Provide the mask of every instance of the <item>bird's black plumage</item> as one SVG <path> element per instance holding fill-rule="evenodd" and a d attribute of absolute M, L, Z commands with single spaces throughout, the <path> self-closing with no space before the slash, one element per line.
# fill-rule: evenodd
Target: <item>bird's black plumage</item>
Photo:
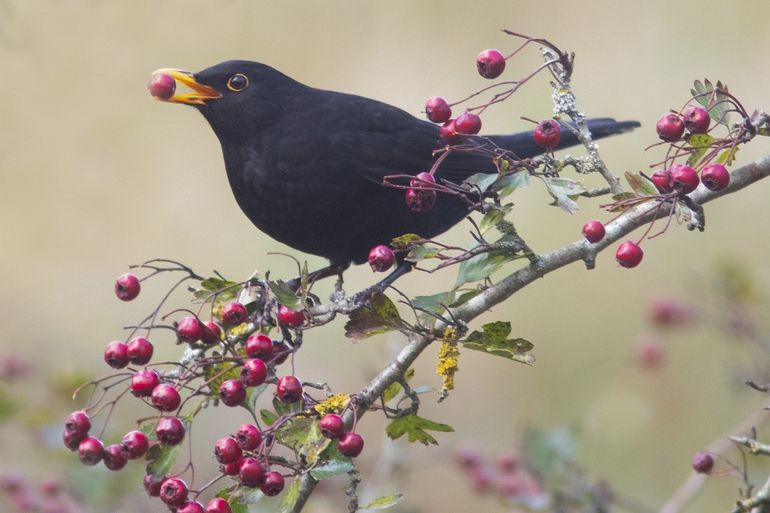
<path fill-rule="evenodd" d="M 436 205 L 430 212 L 418 213 L 409 210 L 404 200 L 404 191 L 385 187 L 381 183 L 384 176 L 405 173 L 413 175 L 430 169 L 434 161 L 433 151 L 443 146 L 437 126 L 390 105 L 363 97 L 307 87 L 266 65 L 247 61 L 228 61 L 194 74 L 194 81 L 218 92 L 222 96 L 195 104 L 210 124 L 221 143 L 229 182 L 240 208 L 258 228 L 278 241 L 304 252 L 322 256 L 341 266 L 366 261 L 369 250 L 377 244 L 387 244 L 395 237 L 409 232 L 430 238 L 447 230 L 468 214 L 466 205 L 450 195 L 439 195 Z M 437 177 L 459 182 L 476 172 L 496 172 L 489 158 L 472 152 L 453 152 L 441 165 Z M 490 136 L 493 142 L 525 159 L 543 151 L 533 143 L 529 133 L 507 136 Z M 638 123 L 601 119 L 588 124 L 596 138 L 635 128 Z M 238 73 L 246 77 L 248 85 L 237 92 L 227 84 Z M 573 135 L 563 133 L 561 147 L 577 143 Z M 245 82 L 240 78 L 237 89 Z"/>

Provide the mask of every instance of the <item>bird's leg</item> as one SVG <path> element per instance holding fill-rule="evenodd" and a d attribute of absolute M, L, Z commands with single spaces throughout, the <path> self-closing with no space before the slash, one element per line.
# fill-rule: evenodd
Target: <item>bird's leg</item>
<path fill-rule="evenodd" d="M 332 276 L 338 276 L 338 285 L 341 286 L 342 280 L 342 274 L 350 265 L 349 261 L 344 263 L 332 263 L 328 266 L 309 273 L 307 283 L 312 284 L 317 281 Z M 298 277 L 288 282 L 289 287 L 296 291 L 300 288 L 302 281 L 302 277 Z"/>
<path fill-rule="evenodd" d="M 399 261 L 395 270 L 379 282 L 356 294 L 352 298 L 353 304 L 357 306 L 364 304 L 375 292 L 381 293 L 395 282 L 400 277 L 409 272 L 413 269 L 414 263 L 403 261 Z"/>

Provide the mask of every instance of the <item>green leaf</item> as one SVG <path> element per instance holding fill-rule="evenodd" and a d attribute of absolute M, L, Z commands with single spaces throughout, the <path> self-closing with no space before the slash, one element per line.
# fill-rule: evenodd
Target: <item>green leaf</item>
<path fill-rule="evenodd" d="M 276 412 L 279 416 L 285 416 L 294 414 L 302 411 L 303 405 L 303 401 L 297 401 L 289 403 L 284 402 L 280 400 L 276 397 L 274 397 L 272 403 L 274 408 Z"/>
<path fill-rule="evenodd" d="M 287 283 L 281 280 L 276 281 L 270 281 L 269 286 L 271 291 L 276 297 L 279 303 L 291 309 L 298 309 L 303 307 L 301 298 L 296 295 L 296 294 Z"/>
<path fill-rule="evenodd" d="M 508 339 L 511 330 L 511 326 L 510 322 L 504 321 L 496 321 L 482 326 L 482 331 L 473 331 L 466 339 L 461 341 L 463 347 L 488 353 L 503 357 L 530 365 L 534 365 L 534 356 L 525 354 L 534 348 L 532 343 L 522 338 Z"/>
<path fill-rule="evenodd" d="M 388 386 L 382 394 L 382 398 L 385 403 L 387 403 L 396 397 L 403 389 L 402 384 L 395 382 Z M 407 370 L 403 378 L 408 382 L 412 379 L 415 374 L 415 370 L 411 368 Z"/>
<path fill-rule="evenodd" d="M 464 284 L 483 280 L 489 277 L 506 263 L 522 257 L 522 255 L 512 250 L 506 249 L 502 249 L 482 253 L 460 263 L 455 288 L 462 286 Z M 496 242 L 514 242 L 515 238 L 509 235 L 505 235 Z M 470 250 L 478 244 L 474 243 Z"/>
<path fill-rule="evenodd" d="M 275 433 L 276 440 L 289 448 L 297 450 L 307 437 L 314 422 L 317 423 L 317 420 L 305 417 L 296 417 L 284 423 Z"/>
<path fill-rule="evenodd" d="M 640 196 L 633 192 L 623 192 L 615 194 L 612 197 L 613 201 L 617 202 L 639 197 Z"/>
<path fill-rule="evenodd" d="M 403 494 L 398 493 L 395 494 L 384 496 L 379 497 L 371 501 L 365 505 L 360 507 L 361 510 L 377 510 L 386 509 L 391 507 L 398 503 L 402 498 Z"/>
<path fill-rule="evenodd" d="M 484 215 L 479 223 L 479 230 L 482 235 L 499 223 L 507 214 L 512 208 L 514 204 L 509 204 L 502 207 L 491 209 Z"/>
<path fill-rule="evenodd" d="M 446 424 L 439 423 L 420 417 L 414 413 L 406 416 L 399 417 L 390 422 L 386 429 L 386 433 L 391 439 L 395 440 L 406 434 L 409 442 L 419 442 L 425 445 L 431 444 L 438 445 L 438 441 L 426 431 L 451 432 L 455 431 L 452 427 Z"/>
<path fill-rule="evenodd" d="M 221 498 L 227 500 L 230 506 L 232 513 L 249 513 L 249 509 L 247 505 L 239 500 L 238 498 L 234 498 L 230 493 L 230 490 L 226 488 L 219 491 L 216 495 L 216 497 Z"/>
<path fill-rule="evenodd" d="M 463 183 L 475 188 L 477 187 L 482 192 L 486 192 L 489 187 L 499 178 L 499 174 L 495 173 L 490 174 L 486 173 L 477 173 L 472 175 L 464 180 Z"/>
<path fill-rule="evenodd" d="M 268 385 L 265 383 L 256 387 L 247 387 L 247 395 L 246 404 L 249 405 L 249 410 L 253 412 L 256 406 L 256 402 L 260 395 L 266 390 Z"/>
<path fill-rule="evenodd" d="M 690 134 L 687 139 L 689 145 L 695 149 L 688 159 L 687 164 L 690 166 L 696 166 L 699 161 L 710 147 L 714 140 L 712 136 L 708 134 Z"/>
<path fill-rule="evenodd" d="M 308 465 L 312 465 L 316 462 L 323 451 L 331 444 L 331 440 L 323 436 L 320 430 L 318 421 L 314 419 L 314 422 L 312 423 L 307 431 L 305 438 L 301 443 L 298 450 L 299 453 L 304 456 L 304 459 Z"/>
<path fill-rule="evenodd" d="M 310 470 L 310 475 L 318 481 L 330 478 L 334 476 L 347 473 L 354 469 L 355 467 L 349 459 L 341 459 L 339 460 L 329 461 Z"/>
<path fill-rule="evenodd" d="M 279 418 L 276 414 L 266 409 L 260 409 L 260 417 L 265 424 L 269 426 L 273 424 Z"/>
<path fill-rule="evenodd" d="M 405 258 L 405 260 L 412 262 L 417 262 L 421 260 L 437 257 L 435 256 L 439 254 L 440 249 L 434 246 L 427 245 L 421 244 L 414 244 L 409 251 Z"/>
<path fill-rule="evenodd" d="M 576 181 L 569 179 L 557 177 L 542 177 L 548 192 L 554 199 L 554 203 L 570 214 L 575 213 L 579 208 L 574 199 L 586 191 L 582 184 Z"/>
<path fill-rule="evenodd" d="M 412 305 L 413 307 L 422 309 L 432 313 L 438 314 L 443 313 L 445 309 L 443 305 L 447 305 L 453 301 L 454 294 L 452 290 L 448 292 L 443 292 L 428 296 L 417 296 L 411 300 Z"/>
<path fill-rule="evenodd" d="M 394 251 L 401 251 L 409 249 L 414 243 L 423 239 L 422 237 L 416 234 L 412 233 L 408 233 L 392 239 L 392 240 L 390 245 Z"/>
<path fill-rule="evenodd" d="M 500 198 L 503 198 L 512 193 L 515 189 L 525 187 L 528 185 L 530 176 L 529 172 L 525 170 L 521 170 L 514 173 L 503 175 L 494 182 L 490 188 L 490 191 L 497 192 Z"/>
<path fill-rule="evenodd" d="M 717 157 L 716 162 L 728 166 L 732 165 L 735 159 L 735 157 L 739 149 L 739 146 L 734 146 L 725 150 Z"/>
<path fill-rule="evenodd" d="M 298 478 L 294 479 L 291 485 L 283 493 L 283 498 L 280 505 L 280 511 L 283 513 L 291 512 L 294 508 L 299 496 L 300 486 L 301 480 L 298 476 Z"/>
<path fill-rule="evenodd" d="M 715 88 L 707 78 L 701 83 L 698 79 L 694 83 L 694 88 L 690 90 L 693 96 L 702 93 L 712 93 L 699 96 L 695 100 L 707 109 L 712 120 L 718 123 L 729 127 L 730 123 L 730 119 L 729 110 L 733 107 L 730 98 L 720 92 L 715 92 Z M 726 92 L 728 91 L 726 84 L 722 84 L 721 81 L 717 81 L 716 89 Z"/>
<path fill-rule="evenodd" d="M 626 172 L 625 175 L 627 181 L 634 192 L 640 196 L 650 196 L 659 194 L 657 189 L 651 181 L 637 174 Z"/>
<path fill-rule="evenodd" d="M 11 418 L 19 411 L 19 403 L 11 397 L 11 395 L 7 393 L 6 389 L 4 387 L 0 389 L 0 423 Z"/>
<path fill-rule="evenodd" d="M 574 458 L 575 444 L 574 433 L 570 428 L 563 427 L 549 430 L 531 428 L 526 429 L 522 437 L 522 447 L 525 453 L 527 461 L 542 475 L 551 475 L 559 467 L 572 462 Z"/>
<path fill-rule="evenodd" d="M 376 292 L 372 294 L 368 303 L 354 310 L 350 313 L 349 318 L 345 325 L 345 335 L 349 338 L 360 339 L 387 332 L 397 328 L 401 326 L 402 322 L 395 305 L 384 293 Z"/>
<path fill-rule="evenodd" d="M 449 305 L 450 307 L 455 308 L 465 303 L 482 292 L 483 289 L 477 288 L 465 292 L 461 294 L 458 298 Z"/>
<path fill-rule="evenodd" d="M 148 453 L 147 458 L 152 459 L 151 463 L 147 466 L 147 473 L 152 474 L 155 479 L 160 479 L 164 477 L 169 473 L 175 462 L 179 445 L 175 446 L 168 446 L 154 445 Z"/>
<path fill-rule="evenodd" d="M 235 298 L 240 289 L 239 285 L 237 283 L 217 277 L 211 277 L 204 279 L 200 284 L 203 290 L 196 290 L 193 295 L 198 299 L 204 299 L 210 297 L 214 293 L 218 293 L 216 299 L 221 302 L 228 301 Z"/>
<path fill-rule="evenodd" d="M 257 503 L 265 497 L 264 493 L 258 488 L 252 488 L 244 486 L 238 488 L 230 495 L 229 502 L 236 502 L 245 507 L 248 512 L 248 505 Z"/>

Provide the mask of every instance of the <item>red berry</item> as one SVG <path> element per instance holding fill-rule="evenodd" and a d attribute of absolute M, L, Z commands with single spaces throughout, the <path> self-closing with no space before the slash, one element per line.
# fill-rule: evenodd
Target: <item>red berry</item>
<path fill-rule="evenodd" d="M 489 491 L 493 483 L 493 479 L 492 474 L 488 468 L 483 466 L 480 466 L 473 469 L 471 473 L 472 484 L 474 489 L 477 493 L 483 493 Z"/>
<path fill-rule="evenodd" d="M 154 97 L 166 100 L 170 98 L 175 94 L 176 82 L 174 78 L 164 73 L 154 73 L 151 77 L 148 87 L 150 94 Z"/>
<path fill-rule="evenodd" d="M 104 449 L 103 458 L 105 467 L 113 471 L 121 470 L 126 464 L 128 460 L 126 453 L 122 450 L 122 446 L 118 444 L 111 444 Z"/>
<path fill-rule="evenodd" d="M 472 112 L 466 112 L 455 118 L 455 130 L 461 134 L 472 135 L 476 134 L 480 131 L 482 124 L 480 117 Z"/>
<path fill-rule="evenodd" d="M 241 460 L 240 459 L 233 462 L 227 464 L 223 464 L 219 466 L 220 472 L 225 475 L 232 476 L 238 475 L 239 471 L 240 465 Z"/>
<path fill-rule="evenodd" d="M 674 189 L 683 194 L 687 194 L 695 190 L 699 183 L 699 178 L 696 172 L 692 167 L 681 165 L 676 165 L 671 168 L 671 173 Z"/>
<path fill-rule="evenodd" d="M 104 455 L 104 445 L 98 438 L 92 437 L 86 437 L 78 444 L 78 457 L 83 464 L 90 466 L 95 465 L 101 461 Z"/>
<path fill-rule="evenodd" d="M 327 413 L 319 420 L 319 427 L 323 436 L 330 439 L 338 439 L 345 433 L 345 426 L 343 420 L 339 415 L 332 413 Z"/>
<path fill-rule="evenodd" d="M 124 342 L 118 341 L 114 341 L 109 343 L 104 352 L 104 361 L 111 367 L 117 369 L 123 368 L 127 366 L 129 362 L 128 355 L 127 356 L 128 346 Z"/>
<path fill-rule="evenodd" d="M 495 49 L 488 49 L 480 52 L 476 59 L 476 64 L 478 72 L 482 77 L 489 79 L 494 79 L 500 76 L 504 71 L 506 64 L 505 58 L 501 52 Z"/>
<path fill-rule="evenodd" d="M 214 450 L 215 457 L 220 464 L 227 464 L 240 460 L 242 454 L 242 450 L 235 438 L 231 437 L 225 437 L 220 439 L 215 443 Z"/>
<path fill-rule="evenodd" d="M 435 177 L 431 173 L 427 172 L 419 172 L 410 182 L 410 186 L 416 189 L 432 189 L 431 185 L 436 183 Z"/>
<path fill-rule="evenodd" d="M 78 450 L 80 442 L 87 437 L 87 433 L 73 432 L 68 432 L 65 430 L 62 437 L 63 443 L 65 447 L 72 451 Z"/>
<path fill-rule="evenodd" d="M 259 386 L 265 382 L 267 375 L 267 367 L 263 360 L 256 358 L 246 361 L 241 371 L 241 379 L 246 386 Z"/>
<path fill-rule="evenodd" d="M 280 324 L 290 327 L 298 327 L 305 323 L 305 314 L 304 310 L 294 310 L 282 305 L 281 305 L 278 311 L 277 317 Z"/>
<path fill-rule="evenodd" d="M 645 337 L 637 344 L 636 351 L 636 355 L 639 363 L 646 368 L 654 368 L 658 367 L 662 364 L 665 357 L 665 351 L 660 341 L 657 337 Z"/>
<path fill-rule="evenodd" d="M 717 163 L 712 163 L 705 166 L 701 172 L 700 178 L 706 188 L 713 191 L 719 191 L 725 188 L 729 184 L 730 178 L 730 174 L 724 165 Z"/>
<path fill-rule="evenodd" d="M 267 496 L 276 496 L 284 489 L 284 477 L 278 472 L 272 471 L 266 473 L 260 486 L 261 491 Z"/>
<path fill-rule="evenodd" d="M 262 483 L 264 476 L 264 470 L 258 460 L 252 457 L 242 458 L 240 463 L 238 475 L 239 475 L 240 481 L 243 485 L 251 487 L 257 487 Z"/>
<path fill-rule="evenodd" d="M 694 455 L 692 462 L 692 466 L 695 471 L 699 473 L 705 474 L 709 474 L 712 470 L 714 465 L 714 461 L 712 456 L 708 453 L 704 452 L 699 452 Z"/>
<path fill-rule="evenodd" d="M 161 383 L 154 388 L 151 394 L 151 402 L 156 408 L 162 411 L 168 412 L 176 410 L 179 406 L 181 402 L 181 398 L 179 393 L 173 385 L 166 383 Z"/>
<path fill-rule="evenodd" d="M 205 513 L 233 513 L 230 504 L 225 499 L 219 498 L 212 498 L 207 504 L 205 511 Z"/>
<path fill-rule="evenodd" d="M 220 398 L 225 405 L 231 407 L 240 405 L 246 399 L 246 389 L 244 383 L 238 379 L 230 379 L 225 381 L 221 384 L 219 394 L 220 394 Z"/>
<path fill-rule="evenodd" d="M 556 149 L 560 141 L 560 132 L 561 128 L 559 123 L 551 118 L 538 123 L 533 132 L 533 139 L 536 144 L 541 147 L 550 150 Z"/>
<path fill-rule="evenodd" d="M 203 323 L 202 336 L 201 338 L 203 343 L 210 345 L 218 343 L 221 341 L 221 335 L 222 331 L 220 326 L 215 322 L 210 320 Z"/>
<path fill-rule="evenodd" d="M 344 456 L 351 457 L 357 457 L 361 452 L 364 446 L 364 440 L 358 433 L 352 432 L 347 432 L 342 435 L 338 442 L 338 449 Z"/>
<path fill-rule="evenodd" d="M 142 457 L 147 451 L 149 447 L 149 439 L 143 432 L 136 430 L 128 432 L 122 439 L 121 442 L 122 449 L 126 454 L 128 459 L 137 459 Z"/>
<path fill-rule="evenodd" d="M 682 116 L 684 125 L 687 130 L 688 131 L 693 134 L 707 133 L 711 120 L 708 111 L 700 107 L 689 107 L 683 112 Z"/>
<path fill-rule="evenodd" d="M 163 445 L 172 446 L 179 444 L 183 440 L 185 433 L 185 429 L 184 425 L 178 417 L 162 417 L 158 422 L 156 428 L 156 437 Z"/>
<path fill-rule="evenodd" d="M 241 324 L 247 320 L 248 314 L 246 307 L 242 304 L 236 301 L 229 303 L 223 308 L 222 316 L 224 323 L 232 326 L 236 326 Z"/>
<path fill-rule="evenodd" d="M 678 115 L 673 113 L 668 113 L 659 118 L 656 124 L 657 133 L 660 139 L 667 142 L 676 142 L 682 137 L 685 128 L 684 123 Z"/>
<path fill-rule="evenodd" d="M 152 474 L 145 474 L 143 481 L 144 487 L 150 497 L 158 497 L 160 493 L 161 486 L 165 478 L 157 478 Z"/>
<path fill-rule="evenodd" d="M 439 130 L 439 135 L 447 144 L 452 145 L 461 143 L 465 137 L 456 130 L 455 121 L 454 119 L 450 119 L 441 126 Z"/>
<path fill-rule="evenodd" d="M 136 298 L 140 291 L 140 283 L 138 278 L 129 272 L 118 277 L 115 283 L 115 293 L 118 298 L 123 301 L 130 301 Z"/>
<path fill-rule="evenodd" d="M 256 450 L 262 440 L 262 435 L 259 429 L 254 424 L 242 424 L 239 428 L 235 435 L 236 440 L 241 449 L 248 451 Z"/>
<path fill-rule="evenodd" d="M 431 210 L 435 205 L 437 197 L 437 194 L 435 190 L 427 190 L 423 188 L 408 188 L 405 194 L 405 200 L 408 208 L 414 212 L 426 212 Z"/>
<path fill-rule="evenodd" d="M 693 317 L 694 313 L 692 308 L 688 305 L 676 299 L 664 297 L 658 297 L 651 302 L 648 307 L 649 314 L 652 322 L 659 326 L 680 326 L 688 323 Z"/>
<path fill-rule="evenodd" d="M 271 357 L 272 349 L 272 342 L 269 336 L 259 333 L 254 333 L 247 338 L 246 343 L 246 352 L 248 357 L 253 358 L 259 358 L 263 360 L 267 360 Z"/>
<path fill-rule="evenodd" d="M 377 245 L 370 250 L 368 257 L 368 261 L 373 272 L 382 272 L 386 271 L 392 267 L 396 260 L 395 254 L 389 246 L 383 245 Z"/>
<path fill-rule="evenodd" d="M 629 268 L 636 267 L 641 262 L 643 255 L 643 251 L 639 245 L 632 241 L 624 241 L 618 248 L 616 252 L 616 260 L 622 267 Z"/>
<path fill-rule="evenodd" d="M 186 501 L 176 509 L 176 513 L 205 513 L 204 509 L 201 503 L 194 501 Z"/>
<path fill-rule="evenodd" d="M 127 345 L 127 356 L 130 362 L 135 365 L 146 365 L 151 360 L 153 353 L 153 345 L 147 338 L 141 337 L 136 337 L 129 341 Z"/>
<path fill-rule="evenodd" d="M 591 220 L 584 224 L 582 231 L 583 235 L 588 241 L 592 243 L 596 243 L 600 241 L 604 238 L 606 232 L 603 223 L 597 220 Z"/>
<path fill-rule="evenodd" d="M 192 344 L 202 339 L 204 332 L 203 325 L 198 318 L 191 316 L 186 316 L 178 322 L 176 330 L 177 336 L 180 342 Z"/>
<path fill-rule="evenodd" d="M 279 365 L 286 361 L 286 360 L 291 353 L 292 352 L 290 347 L 282 341 L 274 340 L 272 343 L 272 360 L 275 365 Z"/>
<path fill-rule="evenodd" d="M 277 396 L 279 400 L 288 403 L 298 402 L 302 397 L 303 389 L 300 381 L 295 376 L 289 375 L 290 376 L 285 376 L 279 379 L 277 386 Z"/>
<path fill-rule="evenodd" d="M 170 506 L 179 506 L 187 501 L 188 491 L 187 484 L 182 480 L 178 478 L 168 478 L 163 481 L 160 488 L 160 492 L 159 496 L 164 503 Z"/>
<path fill-rule="evenodd" d="M 519 458 L 514 454 L 506 453 L 499 456 L 497 462 L 499 469 L 503 472 L 509 473 L 516 469 L 519 463 Z"/>
<path fill-rule="evenodd" d="M 458 464 L 465 469 L 470 469 L 478 467 L 481 464 L 482 458 L 480 453 L 477 449 L 469 447 L 462 447 L 456 450 L 455 457 Z"/>
<path fill-rule="evenodd" d="M 87 434 L 91 427 L 90 417 L 83 411 L 74 411 L 67 416 L 64 426 L 65 433 L 72 433 Z"/>
<path fill-rule="evenodd" d="M 131 390 L 134 395 L 138 397 L 146 397 L 151 395 L 156 386 L 161 382 L 158 374 L 156 371 L 149 369 L 143 369 L 134 374 L 131 383 Z"/>
<path fill-rule="evenodd" d="M 653 183 L 656 187 L 660 193 L 670 193 L 673 189 L 673 179 L 670 170 L 663 169 L 655 172 L 650 178 Z"/>
<path fill-rule="evenodd" d="M 443 97 L 436 96 L 430 98 L 426 101 L 425 108 L 426 115 L 429 120 L 435 123 L 443 123 L 449 120 L 451 116 L 451 108 Z"/>

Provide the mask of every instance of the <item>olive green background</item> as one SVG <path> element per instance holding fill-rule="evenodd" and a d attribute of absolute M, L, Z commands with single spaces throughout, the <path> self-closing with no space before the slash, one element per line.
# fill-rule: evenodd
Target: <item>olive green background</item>
<path fill-rule="evenodd" d="M 195 109 L 152 101 L 145 88 L 150 72 L 163 66 L 198 70 L 226 59 L 239 58 L 263 61 L 308 84 L 377 98 L 419 115 L 425 98 L 439 93 L 453 100 L 488 84 L 475 73 L 474 56 L 483 48 L 512 49 L 517 43 L 497 30 L 503 27 L 549 39 L 577 53 L 574 83 L 581 109 L 590 115 L 640 120 L 643 129 L 600 144 L 606 161 L 614 171 L 641 170 L 661 158 L 660 151 L 642 149 L 655 142 L 654 123 L 659 115 L 686 102 L 693 78 L 725 80 L 748 109 L 768 109 L 767 2 L 459 1 L 84 1 L 0 0 L 0 236 L 2 353 L 20 351 L 54 374 L 81 368 L 103 374 L 102 349 L 108 341 L 122 336 L 120 328 L 139 319 L 163 293 L 164 281 L 149 282 L 139 300 L 123 305 L 112 295 L 112 281 L 130 265 L 154 257 L 177 258 L 204 274 L 214 269 L 233 279 L 243 279 L 256 269 L 290 278 L 294 264 L 269 252 L 290 250 L 259 233 L 238 210 L 227 185 L 218 141 Z M 457 433 L 440 436 L 440 448 L 411 447 L 407 454 L 408 477 L 385 487 L 405 491 L 409 505 L 424 511 L 508 510 L 491 498 L 478 498 L 450 462 L 453 447 L 469 440 L 490 454 L 512 447 L 516 433 L 527 424 L 553 426 L 575 422 L 582 427 L 579 460 L 593 476 L 606 478 L 621 491 L 656 508 L 688 476 L 690 456 L 762 404 L 764 397 L 735 385 L 734 365 L 743 355 L 717 332 L 707 330 L 673 338 L 665 369 L 641 371 L 633 360 L 633 346 L 644 325 L 644 305 L 660 291 L 701 296 L 717 259 L 736 258 L 755 274 L 760 291 L 768 284 L 767 182 L 708 206 L 706 233 L 692 233 L 675 224 L 665 235 L 644 244 L 645 259 L 635 271 L 617 267 L 610 252 L 599 255 L 596 269 L 588 272 L 579 263 L 538 281 L 478 321 L 508 319 L 516 334 L 536 343 L 537 367 L 529 368 L 482 354 L 463 354 L 457 389 L 442 406 L 425 396 L 424 416 L 453 425 Z M 297 361 L 297 373 L 307 379 L 328 381 L 335 390 L 354 391 L 373 376 L 402 341 L 397 335 L 354 344 L 343 338 L 340 321 L 309 334 Z M 551 206 L 543 188 L 535 183 L 513 195 L 516 206 L 511 218 L 535 251 L 545 252 L 577 239 L 583 221 L 611 217 L 597 208 L 601 200 L 581 201 L 582 210 L 572 217 Z M 530 128 L 519 116 L 541 119 L 551 115 L 550 88 L 544 75 L 484 116 L 484 133 L 503 133 Z M 738 481 L 725 477 L 710 479 L 705 494 L 689 511 L 725 511 L 737 496 Z M 430 276 L 415 274 L 398 283 L 408 295 L 446 290 L 455 277 L 451 271 Z M 368 442 L 361 462 L 366 477 L 375 463 L 383 420 L 372 414 L 361 423 Z M 209 443 L 230 428 L 214 420 L 195 434 L 202 460 L 209 461 Z M 7 443 L 1 465 L 40 468 L 20 444 Z M 540 61 L 534 50 L 508 63 L 507 77 L 521 77 Z M 419 385 L 438 385 L 431 348 L 417 367 Z M 348 289 L 360 289 L 376 279 L 366 267 L 347 272 Z M 768 140 L 758 140 L 737 155 L 741 164 L 770 152 Z M 468 227 L 460 225 L 443 239 L 466 244 Z M 173 359 L 176 349 L 170 339 L 156 343 L 159 353 Z M 339 511 L 339 506 L 317 504 L 316 511 Z M 234 427 L 242 418 L 237 412 L 226 412 Z M 321 266 L 321 258 L 307 257 L 311 267 Z"/>

